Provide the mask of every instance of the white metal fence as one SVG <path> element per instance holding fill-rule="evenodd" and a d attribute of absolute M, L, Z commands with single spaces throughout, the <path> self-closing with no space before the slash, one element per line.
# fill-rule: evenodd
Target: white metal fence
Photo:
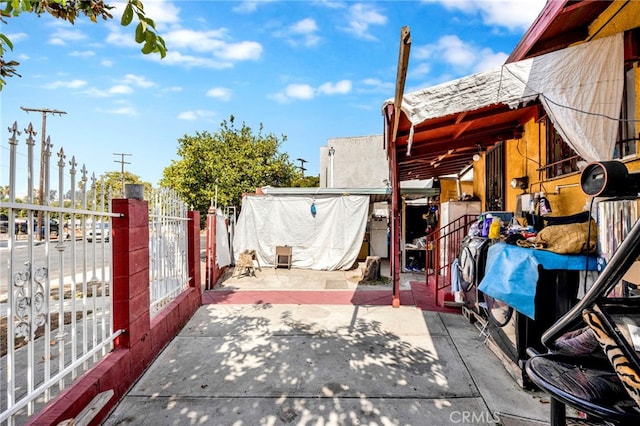
<path fill-rule="evenodd" d="M 152 316 L 156 314 L 173 299 L 188 287 L 189 278 L 188 273 L 188 252 L 187 229 L 189 221 L 187 213 L 188 209 L 186 205 L 173 190 L 162 188 L 153 190 L 149 201 L 150 223 L 149 233 L 150 237 L 150 310 Z"/>
<path fill-rule="evenodd" d="M 78 169 L 74 156 L 68 161 L 62 148 L 57 153 L 58 160 L 52 167 L 58 173 L 50 173 L 52 143 L 43 140 L 39 157 L 35 151 L 35 132 L 31 124 L 24 130 L 26 147 L 19 144 L 19 126 L 15 123 L 9 130 L 9 156 L 8 197 L 0 202 L 0 248 L 2 263 L 0 272 L 0 424 L 21 424 L 111 349 L 113 340 L 121 331 L 113 331 L 111 295 L 111 251 L 108 242 L 111 217 L 117 216 L 110 212 L 110 198 L 103 187 L 97 189 L 95 175 L 89 177 L 85 167 Z M 34 176 L 40 171 L 39 187 L 36 195 Z M 26 189 L 20 201 L 19 180 Z M 16 164 L 23 157 L 27 164 Z M 34 165 L 40 159 L 40 169 Z"/>

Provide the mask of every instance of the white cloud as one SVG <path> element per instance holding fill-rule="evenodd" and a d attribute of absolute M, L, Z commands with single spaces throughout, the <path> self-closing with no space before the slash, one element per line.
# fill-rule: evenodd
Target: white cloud
<path fill-rule="evenodd" d="M 208 90 L 206 93 L 207 96 L 215 98 L 222 101 L 229 101 L 231 98 L 232 91 L 230 89 L 221 87 L 216 87 Z"/>
<path fill-rule="evenodd" d="M 186 29 L 179 29 L 167 32 L 163 37 L 167 45 L 170 45 L 173 49 L 182 48 L 189 48 L 195 51 L 204 52 L 214 51 L 224 45 L 223 39 L 227 37 L 227 31 L 224 27 L 220 29 L 205 31 L 198 31 Z"/>
<path fill-rule="evenodd" d="M 195 110 L 193 111 L 185 111 L 178 114 L 177 118 L 183 120 L 193 121 L 202 118 L 207 118 L 215 116 L 215 111 L 199 110 Z"/>
<path fill-rule="evenodd" d="M 179 16 L 180 10 L 172 1 L 158 0 L 157 0 L 143 2 L 145 15 L 156 23 L 156 28 L 160 27 L 164 24 L 174 24 L 179 22 Z M 112 2 L 111 5 L 116 7 L 111 11 L 114 16 L 114 20 L 119 23 L 126 4 L 125 2 Z M 137 25 L 137 17 L 134 18 L 131 25 Z"/>
<path fill-rule="evenodd" d="M 382 93 L 393 93 L 395 86 L 395 82 L 384 82 L 379 79 L 375 78 L 364 78 L 361 82 L 364 88 L 359 90 L 363 92 Z"/>
<path fill-rule="evenodd" d="M 310 18 L 306 18 L 297 22 L 291 26 L 291 32 L 298 34 L 306 34 L 315 32 L 319 29 L 314 19 Z"/>
<path fill-rule="evenodd" d="M 469 44 L 464 43 L 461 39 L 454 35 L 449 36 L 444 36 L 439 39 L 437 48 L 440 54 L 442 54 L 446 62 L 455 66 L 464 66 L 473 62 L 476 55 L 476 50 Z"/>
<path fill-rule="evenodd" d="M 122 84 L 118 85 L 116 85 L 111 87 L 108 91 L 108 94 L 115 95 L 129 94 L 133 92 L 133 90 L 130 86 Z"/>
<path fill-rule="evenodd" d="M 130 106 L 123 106 L 123 107 L 107 110 L 105 112 L 110 114 L 119 115 L 125 115 L 136 116 L 140 114 L 138 112 L 134 107 Z"/>
<path fill-rule="evenodd" d="M 170 2 L 149 2 L 155 9 L 148 8 L 145 2 L 145 10 L 148 16 L 155 20 L 153 14 L 155 10 L 161 10 L 158 14 L 163 23 L 173 24 L 173 28 L 159 31 L 168 49 L 167 56 L 160 62 L 167 65 L 179 65 L 187 67 L 196 67 L 220 69 L 232 67 L 234 62 L 256 60 L 262 56 L 263 48 L 259 41 L 243 40 L 234 42 L 229 40 L 228 30 L 224 28 L 202 31 L 180 28 L 176 25 L 178 21 L 177 17 L 179 10 Z M 130 33 L 126 33 L 120 26 L 111 23 L 108 27 L 109 31 L 106 41 L 119 47 L 140 48 Z M 201 57 L 185 53 L 188 51 L 210 54 L 213 58 L 206 56 Z M 145 58 L 159 61 L 159 55 L 152 55 Z M 170 10 L 163 10 L 167 6 Z"/>
<path fill-rule="evenodd" d="M 299 41 L 292 37 L 300 37 L 302 44 L 308 47 L 312 47 L 318 45 L 322 38 L 317 35 L 319 29 L 314 19 L 310 18 L 305 18 L 295 23 L 289 28 L 289 32 L 292 38 L 289 40 L 291 44 L 295 45 L 299 44 Z"/>
<path fill-rule="evenodd" d="M 56 89 L 60 88 L 73 89 L 77 89 L 87 85 L 87 81 L 76 79 L 69 81 L 58 81 L 50 83 L 42 87 L 49 89 Z"/>
<path fill-rule="evenodd" d="M 314 89 L 310 85 L 304 84 L 289 84 L 285 89 L 285 94 L 288 98 L 295 99 L 303 99 L 305 100 L 314 98 Z"/>
<path fill-rule="evenodd" d="M 410 67 L 408 71 L 408 75 L 413 78 L 419 78 L 428 75 L 431 70 L 431 66 L 427 63 L 419 63 L 414 66 L 415 67 Z"/>
<path fill-rule="evenodd" d="M 264 49 L 260 43 L 253 41 L 230 42 L 226 41 L 228 37 L 226 29 L 222 28 L 221 29 L 206 31 L 197 31 L 185 29 L 181 29 L 170 31 L 163 35 L 166 45 L 170 47 L 169 52 L 175 52 L 175 49 L 186 49 L 198 52 L 210 53 L 216 58 L 234 61 L 255 60 L 259 59 Z"/>
<path fill-rule="evenodd" d="M 178 86 L 172 86 L 170 87 L 163 87 L 161 90 L 162 93 L 168 93 L 172 92 L 175 93 L 180 92 L 182 91 L 182 87 Z"/>
<path fill-rule="evenodd" d="M 369 30 L 372 25 L 384 25 L 387 23 L 387 19 L 385 15 L 378 11 L 373 5 L 361 3 L 357 3 L 349 8 L 348 26 L 345 30 L 359 38 L 366 40 L 376 40 L 376 37 L 371 34 Z"/>
<path fill-rule="evenodd" d="M 88 96 L 93 97 L 102 97 L 100 98 L 122 95 L 127 95 L 134 92 L 134 87 L 143 88 L 149 88 L 155 86 L 155 84 L 144 77 L 131 74 L 126 74 L 118 84 L 116 84 L 105 90 L 99 89 L 95 87 L 90 87 L 82 93 Z"/>
<path fill-rule="evenodd" d="M 98 89 L 94 87 L 90 87 L 83 91 L 83 92 L 86 96 L 98 98 L 102 98 L 110 96 L 109 93 L 103 90 Z"/>
<path fill-rule="evenodd" d="M 245 0 L 240 2 L 240 4 L 232 9 L 234 12 L 241 13 L 252 13 L 256 11 L 259 5 L 264 5 L 275 0 Z"/>
<path fill-rule="evenodd" d="M 126 84 L 132 85 L 143 88 L 148 88 L 154 86 L 155 84 L 144 77 L 135 75 L 133 74 L 126 74 L 123 82 Z"/>
<path fill-rule="evenodd" d="M 71 29 L 56 28 L 56 30 L 52 35 L 48 42 L 49 44 L 60 45 L 65 45 L 70 42 L 77 42 L 86 39 L 86 35 L 80 30 L 76 26 Z"/>
<path fill-rule="evenodd" d="M 70 56 L 77 57 L 83 57 L 88 58 L 86 57 L 91 57 L 95 56 L 95 52 L 91 51 L 73 51 L 69 53 Z"/>
<path fill-rule="evenodd" d="M 321 0 L 313 0 L 313 4 L 326 7 L 328 9 L 342 9 L 346 7 L 344 2 L 343 1 Z"/>
<path fill-rule="evenodd" d="M 438 61 L 444 62 L 457 70 L 458 73 L 484 71 L 493 68 L 502 64 L 508 55 L 502 52 L 495 52 L 489 48 L 481 48 L 471 43 L 466 42 L 462 40 L 456 35 L 444 35 L 436 43 L 422 46 L 418 46 L 412 50 L 415 61 L 427 61 L 431 63 Z M 411 76 L 424 76 L 430 65 L 426 62 L 416 62 L 410 69 L 410 73 L 414 70 L 419 71 L 420 73 Z"/>
<path fill-rule="evenodd" d="M 339 94 L 345 94 L 350 93 L 352 89 L 352 85 L 351 81 L 347 80 L 343 80 L 336 83 L 327 82 L 323 84 L 318 88 L 318 92 L 324 94 L 328 95 Z"/>
<path fill-rule="evenodd" d="M 237 61 L 244 60 L 254 60 L 259 59 L 263 50 L 261 43 L 249 41 L 239 42 L 240 43 L 225 44 L 222 49 L 219 49 L 217 53 L 213 53 L 217 56 L 224 59 L 228 59 Z"/>
<path fill-rule="evenodd" d="M 497 68 L 504 64 L 507 59 L 509 55 L 503 52 L 492 52 L 491 49 L 484 49 L 479 59 L 474 68 L 474 72 L 479 72 L 486 71 Z"/>
<path fill-rule="evenodd" d="M 503 27 L 513 30 L 526 30 L 533 22 L 545 5 L 547 0 L 490 0 L 422 0 L 423 3 L 438 3 L 449 10 L 457 10 L 466 14 L 480 14 L 483 20 L 486 25 L 494 25 Z"/>
<path fill-rule="evenodd" d="M 108 59 L 104 59 L 99 63 L 104 67 L 109 67 L 113 66 L 113 61 Z"/>
<path fill-rule="evenodd" d="M 107 26 L 109 33 L 106 39 L 107 43 L 115 45 L 119 47 L 129 47 L 131 48 L 139 46 L 130 32 L 125 34 L 121 27 L 113 23 L 109 23 L 105 26 Z"/>
<path fill-rule="evenodd" d="M 269 98 L 273 99 L 280 103 L 285 103 L 294 100 L 310 100 L 314 98 L 316 94 L 327 95 L 346 94 L 351 92 L 352 88 L 352 83 L 348 80 L 342 80 L 336 83 L 330 82 L 324 83 L 317 88 L 315 88 L 308 84 L 290 84 L 281 92 L 269 96 Z"/>
<path fill-rule="evenodd" d="M 267 98 L 272 99 L 279 103 L 286 103 L 290 101 L 284 93 L 280 92 L 278 93 L 267 95 Z"/>
<path fill-rule="evenodd" d="M 15 48 L 16 43 L 17 43 L 28 38 L 28 34 L 23 32 L 19 32 L 17 33 L 10 33 L 4 34 L 13 42 Z"/>
<path fill-rule="evenodd" d="M 166 56 L 163 60 L 157 55 L 148 58 L 150 59 L 166 65 L 180 65 L 188 68 L 192 67 L 196 67 L 218 69 L 233 68 L 233 63 L 229 61 L 220 61 L 208 58 L 189 55 L 184 55 L 176 51 L 168 51 Z"/>

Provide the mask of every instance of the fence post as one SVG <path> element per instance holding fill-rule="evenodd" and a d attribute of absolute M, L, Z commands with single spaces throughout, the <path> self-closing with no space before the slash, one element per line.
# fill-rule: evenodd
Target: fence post
<path fill-rule="evenodd" d="M 187 238 L 188 244 L 188 266 L 189 286 L 195 288 L 200 295 L 202 290 L 201 281 L 200 250 L 200 211 L 189 211 L 188 214 L 189 222 Z"/>
<path fill-rule="evenodd" d="M 126 330 L 115 340 L 115 346 L 132 349 L 139 343 L 145 340 L 150 330 L 149 258 L 149 217 L 148 204 L 147 200 L 131 199 L 113 199 L 112 204 L 112 211 L 121 215 L 112 219 L 112 231 L 113 305 L 114 330 Z M 144 356 L 138 362 L 145 363 Z M 142 350 L 143 354 L 149 355 L 146 350 Z"/>
<path fill-rule="evenodd" d="M 206 289 L 209 290 L 213 289 L 218 276 L 216 257 L 216 233 L 217 223 L 216 212 L 214 208 L 210 207 L 207 214 L 206 223 Z"/>

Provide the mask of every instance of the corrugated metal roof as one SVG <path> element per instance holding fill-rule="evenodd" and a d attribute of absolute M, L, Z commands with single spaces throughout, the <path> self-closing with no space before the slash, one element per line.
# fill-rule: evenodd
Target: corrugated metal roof
<path fill-rule="evenodd" d="M 390 201 L 391 195 L 391 188 L 286 188 L 264 187 L 261 188 L 264 195 L 268 195 L 311 196 L 350 195 L 369 195 L 372 202 Z M 434 197 L 440 195 L 440 188 L 430 188 L 420 187 L 404 188 L 401 188 L 401 195 L 405 195 L 408 198 L 413 198 Z"/>

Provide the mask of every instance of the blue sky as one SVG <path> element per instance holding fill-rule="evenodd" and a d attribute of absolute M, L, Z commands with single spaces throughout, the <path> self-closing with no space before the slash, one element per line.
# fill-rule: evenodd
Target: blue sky
<path fill-rule="evenodd" d="M 546 0 L 316 1 L 171 1 L 143 0 L 147 14 L 155 20 L 169 50 L 166 59 L 142 55 L 133 38 L 134 26 L 119 26 L 122 3 L 115 3 L 114 20 L 95 24 L 81 18 L 74 25 L 45 16 L 38 18 L 29 14 L 7 20 L 0 30 L 14 42 L 14 51 L 4 59 L 18 59 L 21 78 L 10 78 L 1 95 L 0 185 L 8 185 L 8 128 L 15 120 L 22 129 L 31 121 L 40 132 L 41 114 L 23 112 L 20 107 L 57 109 L 67 114 L 47 118 L 47 131 L 56 152 L 63 146 L 66 155 L 98 176 L 106 171 L 120 171 L 117 153 L 126 153 L 127 170 L 156 185 L 164 168 L 177 158 L 177 139 L 201 131 L 217 132 L 220 122 L 233 114 L 239 127 L 243 121 L 257 132 L 261 122 L 265 133 L 288 136 L 281 148 L 296 163 L 298 158 L 306 159 L 307 174 L 318 175 L 320 146 L 326 146 L 329 138 L 382 134 L 381 104 L 394 94 L 401 26 L 410 26 L 412 43 L 405 91 L 412 91 L 501 65 L 543 7 Z M 20 140 L 18 162 L 25 165 L 24 133 Z"/>

